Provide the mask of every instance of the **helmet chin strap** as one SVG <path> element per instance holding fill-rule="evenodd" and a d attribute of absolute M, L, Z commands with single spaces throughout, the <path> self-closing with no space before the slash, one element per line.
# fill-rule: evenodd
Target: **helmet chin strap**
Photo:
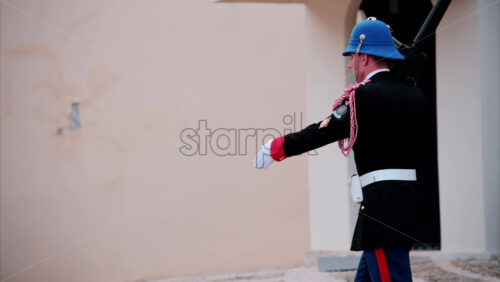
<path fill-rule="evenodd" d="M 358 64 L 359 52 L 362 45 L 363 41 L 366 37 L 365 34 L 362 34 L 359 36 L 360 42 L 357 47 L 355 51 L 354 65 L 355 63 L 354 70 L 355 78 L 356 82 L 360 82 L 362 81 L 358 81 L 359 69 Z"/>
<path fill-rule="evenodd" d="M 358 82 L 359 82 L 358 79 L 359 70 L 358 65 L 358 60 L 359 54 L 357 53 L 355 53 L 354 62 L 354 69 L 355 81 Z"/>

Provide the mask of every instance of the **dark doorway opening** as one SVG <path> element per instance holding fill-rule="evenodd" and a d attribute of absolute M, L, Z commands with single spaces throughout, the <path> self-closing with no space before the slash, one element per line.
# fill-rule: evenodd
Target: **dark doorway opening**
<path fill-rule="evenodd" d="M 436 83 L 435 34 L 426 38 L 422 43 L 422 51 L 426 53 L 427 58 L 420 77 L 417 81 L 417 85 L 424 93 L 430 103 L 433 110 L 431 118 L 434 124 L 433 131 L 430 135 L 431 140 L 428 141 L 431 148 L 424 167 L 417 171 L 417 177 L 421 185 L 419 213 L 422 221 L 417 223 L 421 231 L 417 239 L 420 242 L 415 245 L 414 249 L 440 249 L 441 245 L 440 238 L 439 193 L 437 153 L 437 133 L 436 110 Z M 411 45 L 421 26 L 432 8 L 432 4 L 430 0 L 415 0 L 411 1 L 403 0 L 363 0 L 360 7 L 367 17 L 375 17 L 391 26 L 393 32 L 393 36 L 406 45 Z"/>

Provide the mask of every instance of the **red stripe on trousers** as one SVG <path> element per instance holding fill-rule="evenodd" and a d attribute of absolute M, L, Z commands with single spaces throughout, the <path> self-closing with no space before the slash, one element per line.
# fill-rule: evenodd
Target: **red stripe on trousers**
<path fill-rule="evenodd" d="M 383 248 L 376 248 L 375 251 L 378 266 L 381 279 L 382 282 L 391 282 L 390 277 L 386 259 L 385 255 L 384 250 Z"/>

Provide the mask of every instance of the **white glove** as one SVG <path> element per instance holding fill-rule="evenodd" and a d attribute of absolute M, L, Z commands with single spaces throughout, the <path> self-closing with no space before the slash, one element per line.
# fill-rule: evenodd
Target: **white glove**
<path fill-rule="evenodd" d="M 255 168 L 260 169 L 266 169 L 274 160 L 271 155 L 270 148 L 271 150 L 271 144 L 273 140 L 270 140 L 264 144 L 261 149 L 257 155 L 253 160 L 253 164 Z"/>

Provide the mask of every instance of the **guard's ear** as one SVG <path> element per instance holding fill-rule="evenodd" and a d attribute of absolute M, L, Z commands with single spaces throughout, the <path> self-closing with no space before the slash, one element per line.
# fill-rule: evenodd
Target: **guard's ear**
<path fill-rule="evenodd" d="M 367 55 L 367 60 L 370 60 L 366 63 L 369 64 L 380 65 L 380 58 L 375 56 Z"/>
<path fill-rule="evenodd" d="M 361 63 L 363 66 L 367 66 L 369 63 L 370 56 L 366 54 L 362 53 L 364 54 L 360 54 L 360 59 Z"/>

